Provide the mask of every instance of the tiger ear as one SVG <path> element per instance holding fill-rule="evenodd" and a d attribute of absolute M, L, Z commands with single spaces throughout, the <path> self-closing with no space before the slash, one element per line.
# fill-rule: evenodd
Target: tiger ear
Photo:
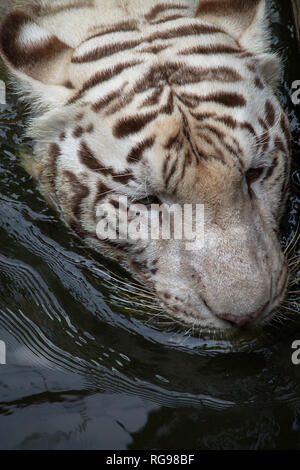
<path fill-rule="evenodd" d="M 71 59 L 73 49 L 62 41 L 56 36 L 50 33 L 35 23 L 31 17 L 25 13 L 20 11 L 13 11 L 5 16 L 0 27 L 0 54 L 10 70 L 21 80 L 29 81 L 33 79 L 44 84 L 51 85 L 58 85 L 70 88 L 68 76 L 68 65 Z"/>
<path fill-rule="evenodd" d="M 269 39 L 267 31 L 266 4 L 265 0 L 200 0 L 197 11 L 196 16 L 219 26 L 236 40 L 247 51 L 255 53 L 265 53 L 269 48 Z"/>

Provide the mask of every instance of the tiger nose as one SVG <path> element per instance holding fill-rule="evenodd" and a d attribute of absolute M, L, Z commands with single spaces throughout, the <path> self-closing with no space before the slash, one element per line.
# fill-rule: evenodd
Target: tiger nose
<path fill-rule="evenodd" d="M 252 323 L 262 314 L 266 307 L 268 303 L 253 313 L 246 315 L 239 316 L 225 313 L 226 314 L 216 314 L 217 317 L 230 323 L 239 327 L 241 327 L 247 324 Z"/>

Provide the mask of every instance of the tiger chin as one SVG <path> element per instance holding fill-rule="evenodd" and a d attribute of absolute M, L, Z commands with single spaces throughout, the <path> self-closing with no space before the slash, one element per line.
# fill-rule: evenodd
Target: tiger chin
<path fill-rule="evenodd" d="M 290 136 L 289 125 L 276 91 L 281 77 L 280 60 L 270 49 L 265 1 L 157 0 L 120 0 L 54 1 L 24 0 L 10 2 L 10 10 L 2 21 L 0 31 L 1 55 L 26 100 L 30 101 L 34 114 L 28 132 L 35 142 L 35 156 L 31 168 L 45 197 L 54 202 L 73 231 L 95 249 L 126 264 L 154 295 L 162 310 L 174 320 L 197 329 L 230 332 L 267 323 L 278 309 L 286 294 L 289 269 L 278 239 L 278 227 L 287 196 L 290 167 Z M 169 204 L 200 204 L 204 206 L 205 220 L 204 229 L 205 243 L 187 251 L 185 239 L 124 239 L 117 241 L 97 236 L 99 206 L 105 204 L 110 220 L 120 197 L 126 197 L 134 205 Z"/>

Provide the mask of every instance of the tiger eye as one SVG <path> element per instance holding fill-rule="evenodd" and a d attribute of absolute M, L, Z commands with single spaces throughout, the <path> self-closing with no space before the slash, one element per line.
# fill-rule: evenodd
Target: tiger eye
<path fill-rule="evenodd" d="M 256 168 L 251 168 L 247 170 L 246 174 L 246 178 L 248 185 L 253 183 L 259 179 L 262 174 L 264 170 L 264 167 L 258 167 Z"/>
<path fill-rule="evenodd" d="M 140 199 L 131 201 L 135 204 L 141 204 L 147 206 L 151 205 L 152 204 L 156 204 L 160 205 L 161 203 L 160 199 L 156 196 L 154 195 L 150 195 Z"/>

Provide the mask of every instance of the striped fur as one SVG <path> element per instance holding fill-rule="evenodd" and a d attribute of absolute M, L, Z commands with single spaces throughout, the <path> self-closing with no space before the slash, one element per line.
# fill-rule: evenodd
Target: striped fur
<path fill-rule="evenodd" d="M 154 289 L 158 298 L 173 318 L 199 327 L 230 330 L 233 324 L 240 326 L 251 321 L 262 323 L 271 317 L 285 295 L 287 280 L 287 266 L 276 235 L 288 188 L 290 135 L 288 122 L 275 92 L 280 78 L 280 61 L 269 49 L 264 0 L 152 0 L 147 2 L 140 0 L 24 0 L 11 2 L 11 10 L 3 20 L 0 32 L 1 55 L 20 84 L 21 89 L 39 113 L 32 123 L 29 134 L 36 140 L 36 160 L 34 171 L 44 193 L 56 201 L 71 228 L 93 246 L 108 255 L 121 259 Z M 172 240 L 130 241 L 101 241 L 96 237 L 97 209 L 104 201 L 115 208 L 117 195 L 127 195 L 133 202 L 149 197 L 168 203 L 204 203 L 206 247 L 190 253 L 184 249 L 184 241 Z"/>

